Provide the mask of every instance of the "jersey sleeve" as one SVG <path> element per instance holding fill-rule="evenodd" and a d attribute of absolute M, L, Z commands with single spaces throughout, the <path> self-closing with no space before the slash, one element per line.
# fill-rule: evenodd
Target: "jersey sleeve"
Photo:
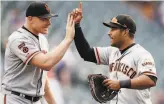
<path fill-rule="evenodd" d="M 110 46 L 111 47 L 94 47 L 95 57 L 96 55 L 97 64 L 101 64 L 108 65 L 109 63 L 109 58 L 113 55 L 115 55 L 118 51 L 118 49 Z"/>
<path fill-rule="evenodd" d="M 140 57 L 138 64 L 138 68 L 140 76 L 142 74 L 154 76 L 157 78 L 156 71 L 155 63 L 153 57 L 152 58 L 151 54 L 144 53 L 143 55 L 142 53 L 142 57 Z"/>
<path fill-rule="evenodd" d="M 30 61 L 32 57 L 41 52 L 39 48 L 40 47 L 35 46 L 33 43 L 26 39 L 16 39 L 10 43 L 10 48 L 11 52 L 12 52 L 18 57 L 26 64 Z"/>

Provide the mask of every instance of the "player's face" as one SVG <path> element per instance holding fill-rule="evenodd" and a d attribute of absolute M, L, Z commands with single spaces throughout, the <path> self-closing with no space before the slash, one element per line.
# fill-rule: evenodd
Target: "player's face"
<path fill-rule="evenodd" d="M 48 29 L 51 24 L 50 18 L 44 18 L 32 17 L 34 18 L 33 25 L 32 25 L 34 30 L 38 33 L 47 34 L 48 34 Z"/>
<path fill-rule="evenodd" d="M 122 31 L 120 29 L 116 28 L 111 28 L 108 34 L 111 40 L 111 46 L 118 47 L 118 48 L 122 46 L 121 45 L 123 42 L 123 38 Z"/>

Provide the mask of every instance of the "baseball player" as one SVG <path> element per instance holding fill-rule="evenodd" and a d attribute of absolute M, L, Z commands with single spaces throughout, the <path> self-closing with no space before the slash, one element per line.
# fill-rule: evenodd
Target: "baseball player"
<path fill-rule="evenodd" d="M 111 28 L 108 34 L 111 40 L 111 46 L 107 47 L 95 47 L 91 48 L 84 36 L 82 30 L 80 26 L 80 22 L 83 16 L 82 15 L 82 3 L 80 3 L 80 6 L 72 11 L 72 15 L 74 16 L 75 24 L 75 39 L 74 39 L 76 47 L 81 57 L 86 61 L 93 62 L 99 65 L 100 64 L 108 65 L 109 67 L 109 79 L 105 80 L 104 80 L 103 84 L 108 88 L 115 90 L 120 90 L 116 97 L 112 100 L 111 99 L 110 104 L 152 104 L 151 99 L 150 92 L 150 88 L 156 85 L 157 78 L 155 64 L 154 60 L 151 54 L 140 45 L 136 43 L 135 44 L 134 38 L 136 30 L 136 25 L 135 23 L 129 15 L 122 15 L 122 14 L 112 18 L 110 22 L 104 22 L 103 24 L 108 27 Z"/>
<path fill-rule="evenodd" d="M 74 24 L 72 16 L 69 14 L 68 16 L 66 30 L 66 34 L 65 38 L 56 48 L 49 52 L 48 51 L 48 42 L 44 35 L 42 34 L 48 34 L 48 29 L 51 24 L 50 19 L 57 16 L 56 14 L 52 14 L 47 4 L 43 2 L 34 2 L 27 8 L 26 13 L 26 17 L 25 24 L 20 28 L 11 34 L 8 39 L 8 44 L 6 48 L 5 55 L 5 72 L 2 84 L 4 95 L 4 104 L 41 104 L 40 98 L 44 96 L 48 104 L 55 104 L 55 101 L 49 88 L 49 86 L 47 76 L 47 71 L 49 71 L 55 64 L 59 62 L 69 47 L 74 38 L 75 31 L 74 28 Z"/>

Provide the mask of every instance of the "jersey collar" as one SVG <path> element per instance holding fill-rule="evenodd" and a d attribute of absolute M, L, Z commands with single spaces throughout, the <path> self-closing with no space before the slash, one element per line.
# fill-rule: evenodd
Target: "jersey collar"
<path fill-rule="evenodd" d="M 120 50 L 121 54 L 122 54 L 127 50 L 136 44 L 137 43 L 133 43 L 126 48 L 122 50 Z"/>
<path fill-rule="evenodd" d="M 38 36 L 27 29 L 26 27 L 22 26 L 22 28 L 29 32 L 33 35 L 39 40 L 39 36 Z"/>
<path fill-rule="evenodd" d="M 30 37 L 36 42 L 39 44 L 39 39 L 36 38 L 35 35 L 32 34 L 32 33 L 21 27 L 21 29 L 20 27 L 17 31 L 21 32 L 22 33 L 26 35 L 24 36 L 29 36 Z"/>

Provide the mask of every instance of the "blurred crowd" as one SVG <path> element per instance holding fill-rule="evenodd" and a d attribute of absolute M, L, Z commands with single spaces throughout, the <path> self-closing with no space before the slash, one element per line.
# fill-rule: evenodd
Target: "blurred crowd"
<path fill-rule="evenodd" d="M 152 89 L 152 96 L 153 104 L 164 104 L 164 53 L 163 55 L 164 49 L 163 47 L 164 43 L 164 2 L 160 1 L 83 1 L 83 19 L 81 25 L 88 41 L 92 46 L 107 46 L 110 44 L 110 40 L 107 35 L 108 29 L 103 26 L 102 23 L 105 20 L 109 20 L 114 16 L 120 14 L 126 14 L 131 15 L 134 19 L 137 25 L 136 39 L 136 43 L 138 43 L 145 47 L 153 56 L 156 64 L 158 78 L 158 82 L 156 87 Z M 70 48 L 66 53 L 62 60 L 56 65 L 54 67 L 48 74 L 50 81 L 50 86 L 57 102 L 57 104 L 96 104 L 95 100 L 92 97 L 88 85 L 87 78 L 88 74 L 95 73 L 101 73 L 107 75 L 108 71 L 108 67 L 103 65 L 97 66 L 96 64 L 84 62 L 80 57 L 73 42 Z M 3 64 L 5 48 L 8 36 L 15 30 L 22 26 L 24 22 L 25 18 L 25 11 L 28 6 L 32 1 L 1 1 L 1 64 L 1 69 L 0 67 L 1 77 L 2 78 L 4 71 Z M 65 31 L 67 15 L 70 12 L 75 8 L 78 7 L 78 1 L 46 1 L 52 10 L 52 11 L 60 16 L 51 20 L 52 24 L 50 28 L 49 34 L 47 37 L 50 45 L 50 49 L 55 48 L 64 37 L 65 35 Z"/>

